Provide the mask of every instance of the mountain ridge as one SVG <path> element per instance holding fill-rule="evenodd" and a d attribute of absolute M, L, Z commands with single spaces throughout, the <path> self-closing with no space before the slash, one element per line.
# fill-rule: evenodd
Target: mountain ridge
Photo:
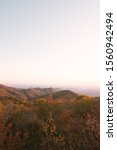
<path fill-rule="evenodd" d="M 0 84 L 0 97 L 15 97 L 21 99 L 30 99 L 38 97 L 49 94 L 53 93 L 53 92 L 57 90 L 53 88 L 29 88 L 25 89 L 17 88 L 12 87 Z"/>
<path fill-rule="evenodd" d="M 78 93 L 71 91 L 73 90 L 62 90 L 54 88 L 38 88 L 40 87 L 32 88 L 33 87 L 25 89 L 21 88 L 16 88 L 0 84 L 0 98 L 3 99 L 13 98 L 23 100 L 33 100 L 37 98 L 43 98 L 48 99 L 50 96 L 52 100 L 73 100 L 77 99 L 81 98 L 79 99 L 84 99 L 84 98 L 88 99 L 88 96 L 81 94 L 76 94 Z"/>
<path fill-rule="evenodd" d="M 70 99 L 74 98 L 78 96 L 79 95 L 74 92 L 70 90 L 60 90 L 59 88 L 59 90 L 55 88 L 38 88 L 40 87 L 33 88 L 29 88 L 25 89 L 21 88 L 16 88 L 0 84 L 0 97 L 11 97 L 19 99 L 29 100 L 37 98 L 47 98 L 48 96 L 52 96 L 52 98 L 56 100 L 57 99 Z"/>

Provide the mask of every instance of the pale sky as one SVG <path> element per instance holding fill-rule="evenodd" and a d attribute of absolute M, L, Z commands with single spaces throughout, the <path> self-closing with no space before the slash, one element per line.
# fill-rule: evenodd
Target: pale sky
<path fill-rule="evenodd" d="M 72 88 L 82 87 L 99 88 L 99 0 L 0 0 L 0 83 L 10 85 L 28 85 L 60 87 L 74 87 Z"/>

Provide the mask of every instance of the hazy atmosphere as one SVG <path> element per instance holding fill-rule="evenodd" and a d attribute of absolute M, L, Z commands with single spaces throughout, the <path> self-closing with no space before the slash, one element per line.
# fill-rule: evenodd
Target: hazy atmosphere
<path fill-rule="evenodd" d="M 99 68 L 100 64 L 99 35 L 100 16 L 99 11 L 99 0 L 0 0 L 0 150 L 80 150 L 100 150 L 100 85 Z"/>
<path fill-rule="evenodd" d="M 32 0 L 0 0 L 0 83 L 3 84 L 19 86 L 42 86 L 47 87 L 49 86 L 54 87 L 87 88 L 99 89 L 99 0 Z"/>

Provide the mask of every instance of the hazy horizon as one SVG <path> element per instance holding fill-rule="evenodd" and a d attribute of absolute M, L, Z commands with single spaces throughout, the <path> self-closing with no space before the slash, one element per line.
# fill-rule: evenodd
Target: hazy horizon
<path fill-rule="evenodd" d="M 99 90 L 100 85 L 99 76 L 99 0 L 86 0 L 88 1 L 80 0 L 27 0 L 23 1 L 11 0 L 12 1 L 7 0 L 5 1 L 0 1 L 0 83 L 6 85 L 23 86 L 27 87 L 31 86 L 52 87 L 59 87 L 85 89 Z"/>
<path fill-rule="evenodd" d="M 15 84 L 9 84 L 5 85 L 7 84 L 2 84 L 3 85 L 15 88 L 27 89 L 32 88 L 55 88 L 61 90 L 70 90 L 79 94 L 84 94 L 88 96 L 100 96 L 100 89 L 98 88 L 93 87 L 95 88 L 91 88 L 87 87 L 88 88 L 84 87 L 70 87 L 60 86 L 62 87 L 54 86 L 49 86 L 45 85 L 45 86 L 37 84 L 38 85 L 27 85 L 17 84 L 19 85 Z M 1 82 L 0 84 L 1 85 Z"/>

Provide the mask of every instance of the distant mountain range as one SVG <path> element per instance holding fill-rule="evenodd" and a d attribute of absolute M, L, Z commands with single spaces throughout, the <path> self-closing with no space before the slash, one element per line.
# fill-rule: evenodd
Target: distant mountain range
<path fill-rule="evenodd" d="M 15 88 L 0 84 L 0 98 L 14 98 L 18 99 L 29 100 L 39 98 L 46 98 L 50 97 L 55 100 L 68 100 L 77 98 L 83 96 L 83 95 L 76 94 L 76 93 L 70 90 L 62 90 L 54 88 L 26 88 L 28 89 Z"/>
<path fill-rule="evenodd" d="M 50 94 L 49 97 L 50 95 L 52 99 L 55 100 L 69 100 L 79 97 L 79 95 L 69 90 L 60 90 L 62 91 L 57 91 Z M 42 98 L 46 98 L 47 100 L 48 96 L 49 95 L 45 95 L 43 96 L 42 97 Z"/>
<path fill-rule="evenodd" d="M 15 88 L 4 85 L 1 85 L 0 83 L 0 97 L 13 97 L 21 99 L 31 99 L 39 97 L 46 95 L 51 94 L 54 92 L 56 92 L 56 89 L 52 88 L 31 88 L 25 89 Z"/>
<path fill-rule="evenodd" d="M 78 94 L 75 93 L 69 90 L 63 90 L 61 91 L 60 89 L 52 88 L 29 88 L 27 89 L 15 88 L 0 84 L 0 97 L 4 98 L 11 97 L 19 99 L 26 99 L 24 100 L 39 98 L 48 98 L 46 97 L 50 96 L 54 99 L 71 99 L 79 96 L 78 95 Z"/>

